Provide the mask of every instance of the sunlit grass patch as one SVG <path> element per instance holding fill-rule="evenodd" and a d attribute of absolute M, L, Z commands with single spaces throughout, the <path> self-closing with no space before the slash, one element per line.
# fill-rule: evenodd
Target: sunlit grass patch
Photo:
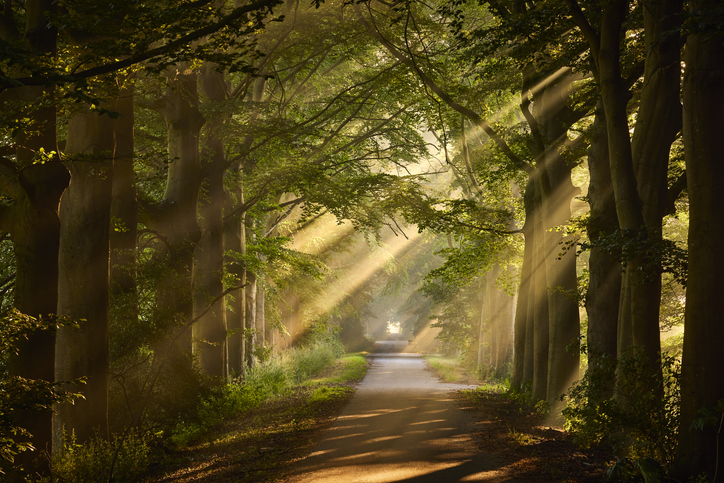
<path fill-rule="evenodd" d="M 367 361 L 363 353 L 352 353 L 342 357 L 336 362 L 335 366 L 330 369 L 331 375 L 324 374 L 323 377 L 309 380 L 305 384 L 309 385 L 324 384 L 344 384 L 358 381 L 363 378 L 367 371 Z"/>
<path fill-rule="evenodd" d="M 337 399 L 344 398 L 354 390 L 349 387 L 341 387 L 337 386 L 335 387 L 323 386 L 314 390 L 307 400 L 308 404 L 325 404 Z"/>
<path fill-rule="evenodd" d="M 455 358 L 436 356 L 426 356 L 425 358 L 431 367 L 447 382 L 457 382 L 464 377 L 463 373 L 465 372 L 461 366 L 459 360 Z"/>
<path fill-rule="evenodd" d="M 296 386 L 293 378 L 281 395 L 265 400 L 256 406 L 236 414 L 189 445 L 178 448 L 175 453 L 184 461 L 181 465 L 175 464 L 150 476 L 147 481 L 186 481 L 166 478 L 175 473 L 189 475 L 207 471 L 202 466 L 210 461 L 215 462 L 207 476 L 210 481 L 275 481 L 296 460 L 313 445 L 321 434 L 319 430 L 330 423 L 349 399 L 354 391 L 352 386 L 328 381 L 353 381 L 362 377 L 366 368 L 366 360 L 362 354 L 351 354 L 342 357 L 321 373 L 324 377 L 306 381 Z"/>
<path fill-rule="evenodd" d="M 530 445 L 539 443 L 544 440 L 544 438 L 523 432 L 517 431 L 513 428 L 508 427 L 508 432 L 509 436 L 519 445 Z"/>

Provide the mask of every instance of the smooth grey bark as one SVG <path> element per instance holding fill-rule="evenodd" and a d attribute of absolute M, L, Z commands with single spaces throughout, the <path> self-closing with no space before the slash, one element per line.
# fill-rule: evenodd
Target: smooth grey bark
<path fill-rule="evenodd" d="M 19 132 L 14 141 L 17 145 L 15 163 L 2 156 L 0 164 L 1 190 L 13 201 L 3 217 L 3 227 L 11 233 L 16 263 L 14 307 L 22 313 L 35 317 L 45 317 L 52 321 L 57 307 L 58 259 L 60 226 L 58 213 L 60 199 L 69 182 L 69 174 L 57 155 L 57 119 L 55 106 L 41 99 L 54 97 L 54 87 L 26 86 L 5 90 L 0 95 L 0 102 L 17 101 L 34 107 L 22 114 L 30 119 L 29 133 Z M 13 376 L 54 382 L 55 330 L 45 330 L 32 333 L 18 344 L 18 353 L 10 356 L 8 369 Z M 48 454 L 52 452 L 52 413 L 48 411 L 33 411 L 20 409 L 15 416 L 17 423 L 31 434 L 30 441 L 37 450 L 20 453 L 15 459 L 15 467 L 43 474 L 49 474 Z M 40 56 L 55 56 L 57 43 L 57 29 L 47 21 L 47 14 L 54 15 L 58 6 L 53 0 L 31 0 L 26 2 L 24 24 L 12 29 L 18 36 L 22 35 L 28 49 Z M 41 149 L 49 156 L 45 163 L 33 163 Z M 21 474 L 7 474 L 8 479 L 25 481 Z M 19 39 L 3 38 L 6 42 Z M 7 112 L 13 109 L 3 105 Z M 28 441 L 23 437 L 17 437 L 22 441 Z"/>
<path fill-rule="evenodd" d="M 667 176 L 670 148 L 681 128 L 680 80 L 681 76 L 679 31 L 682 0 L 646 0 L 643 7 L 646 51 L 644 82 L 631 148 L 643 220 L 648 237 L 655 241 L 660 241 L 664 214 L 668 204 Z M 633 345 L 643 347 L 648 357 L 650 368 L 654 371 L 660 370 L 660 339 L 659 316 L 661 289 L 661 274 L 648 272 L 638 286 L 632 285 L 631 302 L 633 338 Z"/>
<path fill-rule="evenodd" d="M 199 135 L 204 119 L 199 110 L 197 74 L 181 66 L 178 71 L 171 73 L 161 109 L 166 125 L 168 138 L 169 166 L 165 194 L 160 206 L 150 208 L 149 224 L 165 238 L 159 249 L 169 274 L 160 281 L 157 291 L 157 317 L 178 332 L 175 340 L 180 353 L 190 355 L 192 351 L 192 340 L 191 329 L 187 324 L 192 320 L 193 308 L 192 290 L 193 282 L 193 259 L 195 246 L 201 236 L 197 218 L 197 206 L 201 179 L 199 153 Z"/>
<path fill-rule="evenodd" d="M 256 324 L 257 308 L 256 310 L 257 300 L 257 279 L 255 274 L 250 270 L 246 270 L 245 303 L 245 334 L 246 338 L 245 345 L 245 363 L 248 368 L 252 368 L 255 364 L 256 360 L 255 351 L 257 344 L 258 337 Z"/>
<path fill-rule="evenodd" d="M 523 383 L 527 381 L 525 377 L 525 363 L 527 354 L 526 347 L 531 345 L 529 339 L 527 332 L 528 310 L 531 281 L 531 256 L 532 244 L 527 234 L 526 238 L 521 271 L 521 279 L 518 290 L 518 297 L 516 306 L 514 326 L 514 348 L 513 373 L 511 387 L 516 389 L 520 389 Z"/>
<path fill-rule="evenodd" d="M 679 102 L 679 39 L 676 33 L 680 20 L 681 3 L 677 0 L 646 1 L 643 9 L 646 47 L 645 72 L 638 115 L 632 142 L 629 130 L 627 105 L 630 94 L 622 76 L 620 43 L 629 6 L 628 0 L 614 0 L 604 7 L 599 32 L 591 26 L 580 7 L 574 0 L 568 0 L 569 7 L 576 22 L 588 40 L 599 83 L 607 124 L 611 176 L 619 225 L 625 234 L 642 236 L 655 242 L 661 235 L 661 219 L 668 196 L 665 183 L 669 149 L 679 129 L 681 114 Z M 659 373 L 660 343 L 659 327 L 660 277 L 658 273 L 646 273 L 647 261 L 645 253 L 636 253 L 627 258 L 622 290 L 619 325 L 619 354 L 628 341 L 644 349 L 651 373 Z"/>
<path fill-rule="evenodd" d="M 593 125 L 592 139 L 588 152 L 588 165 L 590 176 L 588 194 L 590 210 L 590 220 L 587 228 L 589 240 L 592 244 L 589 261 L 589 285 L 586 297 L 586 309 L 588 317 L 587 345 L 590 368 L 595 369 L 601 357 L 607 357 L 613 359 L 617 358 L 617 333 L 619 314 L 621 283 L 620 250 L 599 246 L 601 238 L 616 233 L 618 226 L 610 174 L 605 116 L 602 105 L 599 100 Z M 613 392 L 612 384 L 607 391 L 609 398 Z"/>
<path fill-rule="evenodd" d="M 223 377 L 228 376 L 227 359 L 227 328 L 225 300 L 223 296 L 224 232 L 223 208 L 224 202 L 224 175 L 228 164 L 226 158 L 224 144 L 224 132 L 225 118 L 211 120 L 208 126 L 204 147 L 201 156 L 201 172 L 203 180 L 203 196 L 200 197 L 198 210 L 202 235 L 196 247 L 194 286 L 194 316 L 199 318 L 193 328 L 194 351 L 204 371 L 214 376 Z M 223 74 L 215 70 L 212 65 L 206 65 L 200 83 L 202 90 L 209 102 L 219 104 L 226 100 L 228 94 L 227 83 Z"/>
<path fill-rule="evenodd" d="M 724 397 L 724 379 L 721 372 L 724 365 L 724 320 L 724 298 L 721 293 L 721 275 L 724 271 L 724 251 L 721 246 L 724 235 L 724 166 L 722 162 L 724 113 L 724 36 L 720 30 L 709 30 L 704 20 L 713 12 L 721 11 L 721 3 L 713 0 L 695 0 L 690 3 L 691 14 L 702 23 L 702 31 L 693 31 L 687 37 L 683 96 L 684 112 L 683 128 L 688 192 L 690 207 L 688 277 L 686 292 L 685 324 L 681 381 L 681 417 L 678 448 L 675 467 L 680 479 L 706 472 L 711 479 L 720 478 L 724 470 L 724 443 L 721 431 L 721 414 L 715 425 L 706 427 L 702 430 L 692 429 L 691 424 L 701 415 L 698 410 L 714 408 Z"/>
<path fill-rule="evenodd" d="M 108 424 L 109 310 L 109 290 L 110 216 L 113 179 L 113 119 L 107 115 L 92 111 L 88 110 L 74 114 L 69 121 L 66 154 L 70 159 L 65 163 L 71 174 L 71 182 L 63 197 L 60 208 L 61 229 L 59 259 L 58 313 L 78 322 L 78 327 L 61 327 L 57 334 L 55 375 L 57 380 L 64 381 L 85 377 L 87 382 L 83 386 L 70 388 L 83 394 L 84 398 L 73 403 L 57 405 L 54 420 L 54 446 L 57 451 L 61 446 L 63 434 L 75 434 L 77 442 L 85 442 L 97 435 L 107 436 Z"/>
<path fill-rule="evenodd" d="M 550 319 L 547 276 L 545 265 L 548 254 L 547 245 L 547 239 L 545 229 L 541 196 L 536 186 L 534 197 L 536 207 L 532 214 L 533 221 L 532 226 L 536 233 L 534 240 L 533 255 L 533 303 L 532 307 L 534 324 L 533 337 L 533 365 L 532 396 L 535 401 L 546 400 L 547 396 Z"/>
<path fill-rule="evenodd" d="M 256 309 L 256 319 L 257 345 L 259 348 L 264 349 L 267 347 L 267 329 L 266 316 L 265 293 L 263 285 L 257 279 Z"/>
<path fill-rule="evenodd" d="M 110 254 L 111 290 L 110 294 L 111 306 L 111 320 L 119 324 L 137 323 L 139 313 L 136 280 L 136 264 L 138 208 L 134 168 L 134 85 L 124 87 L 118 95 L 114 109 L 119 115 L 114 124 L 114 136 L 113 177 L 111 208 Z"/>
<path fill-rule="evenodd" d="M 525 239 L 523 267 L 528 259 L 527 278 L 528 289 L 524 293 L 521 282 L 519 301 L 523 299 L 526 303 L 525 312 L 521 312 L 521 316 L 525 318 L 525 341 L 524 345 L 522 383 L 532 383 L 534 368 L 534 338 L 535 316 L 535 289 L 536 285 L 535 276 L 535 239 L 537 235 L 534 228 L 535 198 L 535 187 L 533 182 L 530 178 L 524 194 L 524 202 L 526 214 L 525 224 L 523 228 Z M 525 269 L 522 274 L 525 275 Z"/>
<path fill-rule="evenodd" d="M 228 336 L 227 344 L 228 350 L 228 371 L 230 376 L 244 374 L 245 360 L 245 339 L 243 335 L 245 311 L 245 290 L 242 288 L 231 293 L 227 300 L 227 308 L 226 312 Z M 224 252 L 245 253 L 245 230 L 243 220 L 243 215 L 227 214 L 224 221 Z M 243 193 L 241 187 L 241 173 L 237 166 L 232 171 L 235 186 L 233 196 L 227 193 L 227 200 L 226 207 L 227 211 L 233 211 L 236 202 L 243 204 Z M 234 284 L 245 285 L 245 272 L 241 264 L 230 255 L 226 260 L 227 272 L 235 278 Z"/>

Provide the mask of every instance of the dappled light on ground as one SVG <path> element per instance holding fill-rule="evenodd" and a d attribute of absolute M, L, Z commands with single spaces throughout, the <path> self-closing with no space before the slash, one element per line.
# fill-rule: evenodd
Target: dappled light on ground
<path fill-rule="evenodd" d="M 413 482 L 516 481 L 507 473 L 504 460 L 490 449 L 480 448 L 469 432 L 472 421 L 469 414 L 462 411 L 449 392 L 468 386 L 441 383 L 425 369 L 425 362 L 416 354 L 385 354 L 372 356 L 373 365 L 351 402 L 312 453 L 299 464 L 289 483 L 360 482 Z"/>

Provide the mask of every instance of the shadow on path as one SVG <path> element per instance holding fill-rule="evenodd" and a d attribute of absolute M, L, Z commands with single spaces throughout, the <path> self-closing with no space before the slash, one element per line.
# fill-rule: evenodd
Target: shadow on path
<path fill-rule="evenodd" d="M 386 353 L 371 355 L 373 364 L 350 403 L 311 454 L 299 463 L 288 482 L 292 483 L 359 482 L 417 482 L 421 483 L 479 481 L 504 482 L 521 481 L 511 477 L 506 470 L 504 459 L 494 453 L 495 448 L 479 448 L 477 442 L 469 434 L 471 416 L 460 409 L 449 392 L 469 386 L 442 383 L 426 370 L 426 362 L 417 354 Z"/>

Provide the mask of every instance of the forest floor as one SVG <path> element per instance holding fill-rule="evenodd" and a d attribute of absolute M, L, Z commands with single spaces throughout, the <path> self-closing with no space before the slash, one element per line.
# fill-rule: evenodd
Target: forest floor
<path fill-rule="evenodd" d="M 294 465 L 308 454 L 347 403 L 354 392 L 355 382 L 341 384 L 324 382 L 341 370 L 339 364 L 311 383 L 295 388 L 291 393 L 268 402 L 211 431 L 203 440 L 192 446 L 169 455 L 149 476 L 146 482 L 273 482 L 282 480 Z M 574 445 L 571 435 L 549 423 L 532 408 L 492 387 L 456 393 L 460 407 L 475 414 L 472 432 L 482 449 L 493 450 L 507 462 L 506 466 L 517 481 L 569 483 L 604 482 L 604 472 L 612 463 L 612 456 L 601 451 L 583 450 Z M 471 375 L 456 369 L 456 382 L 478 384 Z"/>
<path fill-rule="evenodd" d="M 321 437 L 353 395 L 355 384 L 360 380 L 341 383 L 327 382 L 336 379 L 345 371 L 341 361 L 314 379 L 294 388 L 284 395 L 265 402 L 259 407 L 243 413 L 208 432 L 202 440 L 191 446 L 171 453 L 148 475 L 145 482 L 203 482 L 216 483 L 236 481 L 249 483 L 278 481 L 286 474 L 293 463 L 306 455 Z"/>
<path fill-rule="evenodd" d="M 589 483 L 606 481 L 605 471 L 616 462 L 612 454 L 600 449 L 582 449 L 575 444 L 572 435 L 533 407 L 507 394 L 501 385 L 482 384 L 477 390 L 459 392 L 456 396 L 462 408 L 475 413 L 475 422 L 472 432 L 477 438 L 481 448 L 494 448 L 507 459 L 510 472 L 524 481 L 547 483 Z M 431 369 L 442 380 L 464 384 L 481 385 L 480 381 L 463 367 L 449 359 L 428 357 Z"/>

